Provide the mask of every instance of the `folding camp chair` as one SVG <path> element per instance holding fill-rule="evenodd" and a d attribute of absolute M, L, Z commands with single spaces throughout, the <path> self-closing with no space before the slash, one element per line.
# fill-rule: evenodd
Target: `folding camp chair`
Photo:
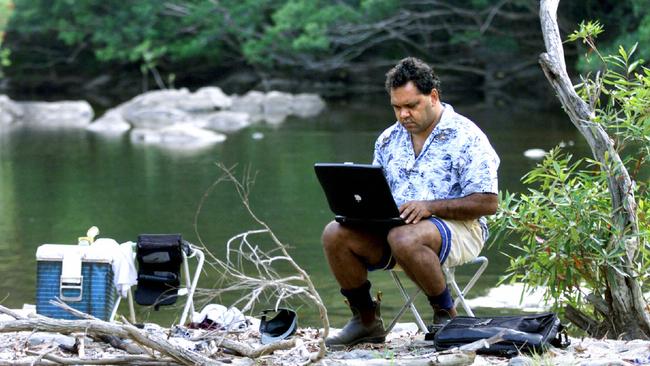
<path fill-rule="evenodd" d="M 460 303 L 468 316 L 474 317 L 474 313 L 467 303 L 465 297 L 485 270 L 488 264 L 488 257 L 480 256 L 460 266 L 471 265 L 480 265 L 463 289 L 461 290 L 455 279 L 455 267 L 449 268 L 443 265 L 443 272 L 449 287 L 451 288 L 456 298 L 454 304 L 457 307 Z M 410 309 L 414 316 L 417 324 L 419 328 L 422 332 L 427 333 L 428 329 L 425 323 L 422 319 L 413 302 L 415 298 L 421 291 L 419 287 L 413 295 L 409 295 L 405 288 L 401 282 L 398 275 L 394 269 L 389 272 L 405 300 L 404 304 L 386 330 L 386 333 L 389 333 L 407 309 Z"/>
<path fill-rule="evenodd" d="M 178 296 L 186 295 L 187 297 L 183 312 L 180 319 L 179 324 L 185 324 L 190 310 L 194 311 L 194 305 L 193 298 L 204 261 L 204 255 L 202 251 L 183 239 L 180 234 L 143 234 L 138 236 L 136 255 L 138 267 L 138 283 L 135 293 L 135 302 L 140 305 L 153 306 L 156 311 L 160 306 L 176 304 Z M 197 266 L 193 276 L 190 276 L 188 258 L 197 257 Z M 185 288 L 181 288 L 181 263 L 183 268 L 183 277 L 185 284 Z M 131 306 L 131 316 L 134 320 L 134 312 Z"/>

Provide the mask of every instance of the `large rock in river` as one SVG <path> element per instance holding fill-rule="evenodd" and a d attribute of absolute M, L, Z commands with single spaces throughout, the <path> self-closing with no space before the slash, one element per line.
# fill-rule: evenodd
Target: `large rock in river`
<path fill-rule="evenodd" d="M 191 117 L 189 113 L 171 106 L 165 105 L 158 105 L 144 106 L 138 102 L 134 104 L 130 104 L 121 110 L 122 117 L 135 128 L 159 129 L 181 123 L 186 123 L 190 121 Z"/>
<path fill-rule="evenodd" d="M 235 132 L 247 127 L 251 124 L 251 119 L 249 114 L 241 112 L 227 111 L 220 111 L 208 114 L 201 117 L 201 121 L 199 125 L 205 128 L 226 133 Z"/>
<path fill-rule="evenodd" d="M 315 116 L 321 112 L 325 108 L 325 103 L 321 97 L 315 94 L 308 94 L 306 93 L 294 95 L 288 93 L 277 91 L 273 91 L 266 93 L 255 91 L 251 91 L 241 96 L 234 96 L 229 110 L 239 112 L 248 113 L 251 117 L 251 122 L 265 121 L 269 123 L 276 124 L 283 122 L 289 115 L 295 115 L 302 118 Z"/>
<path fill-rule="evenodd" d="M 264 120 L 269 123 L 275 124 L 283 122 L 293 111 L 294 96 L 292 94 L 278 91 L 272 91 L 267 94 L 263 102 Z"/>
<path fill-rule="evenodd" d="M 21 119 L 23 115 L 23 108 L 17 103 L 11 100 L 8 96 L 4 95 L 0 95 L 0 126 L 14 123 Z"/>
<path fill-rule="evenodd" d="M 258 91 L 250 91 L 242 96 L 233 96 L 231 107 L 228 109 L 235 112 L 240 112 L 249 114 L 252 122 L 258 122 L 264 120 L 264 112 L 263 105 L 266 98 L 265 93 Z"/>
<path fill-rule="evenodd" d="M 181 110 L 189 113 L 200 112 L 207 112 L 230 107 L 232 103 L 232 99 L 228 96 L 218 87 L 211 86 L 198 89 L 196 92 L 192 93 L 186 88 L 176 89 L 157 90 L 144 93 L 134 98 L 128 103 L 129 107 L 136 108 L 143 108 L 160 105 Z"/>
<path fill-rule="evenodd" d="M 92 120 L 95 112 L 87 101 L 61 101 L 59 102 L 18 102 L 23 111 L 22 122 L 29 125 L 48 127 L 86 127 Z"/>
<path fill-rule="evenodd" d="M 224 134 L 200 128 L 190 124 L 178 124 L 160 129 L 155 129 L 137 128 L 132 130 L 130 134 L 130 138 L 132 142 L 137 143 L 154 144 L 173 149 L 189 149 L 200 148 L 224 141 L 226 137 Z"/>
<path fill-rule="evenodd" d="M 292 103 L 292 113 L 297 116 L 303 118 L 312 117 L 317 115 L 322 112 L 326 105 L 323 99 L 319 95 L 315 94 L 305 93 L 294 95 Z"/>
<path fill-rule="evenodd" d="M 108 111 L 103 115 L 85 128 L 88 130 L 97 133 L 109 135 L 115 135 L 124 133 L 130 130 L 132 127 L 124 118 L 120 109 L 114 109 Z"/>

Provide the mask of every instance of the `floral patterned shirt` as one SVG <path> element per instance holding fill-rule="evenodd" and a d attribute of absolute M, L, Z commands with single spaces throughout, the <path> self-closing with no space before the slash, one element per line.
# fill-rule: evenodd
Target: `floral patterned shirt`
<path fill-rule="evenodd" d="M 373 164 L 382 166 L 397 206 L 412 200 L 431 200 L 459 198 L 475 193 L 498 193 L 497 170 L 500 160 L 484 133 L 469 119 L 455 112 L 451 105 L 443 103 L 444 109 L 440 120 L 425 142 L 419 155 L 415 157 L 410 134 L 398 121 L 387 129 L 376 139 Z M 485 227 L 485 219 L 481 218 L 481 224 Z"/>

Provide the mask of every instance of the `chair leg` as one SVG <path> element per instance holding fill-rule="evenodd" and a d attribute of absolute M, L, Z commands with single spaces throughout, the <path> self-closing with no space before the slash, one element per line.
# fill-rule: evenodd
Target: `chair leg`
<path fill-rule="evenodd" d="M 415 297 L 422 291 L 418 288 L 413 295 L 409 295 L 395 271 L 389 271 L 393 279 L 405 300 L 404 304 L 395 317 L 386 329 L 386 333 L 389 333 L 393 328 L 407 309 L 410 308 L 410 309 L 414 316 L 419 329 L 424 333 L 428 332 L 427 326 L 422 319 L 413 302 Z"/>
<path fill-rule="evenodd" d="M 204 263 L 204 255 L 202 251 L 197 249 L 193 248 L 192 256 L 198 256 L 198 261 L 196 269 L 190 283 L 189 268 L 188 262 L 185 253 L 183 253 L 185 275 L 188 291 L 186 303 L 182 314 L 179 323 L 180 325 L 184 325 L 186 322 L 191 308 L 194 313 L 194 307 L 193 298 L 201 271 Z"/>
<path fill-rule="evenodd" d="M 465 264 L 478 264 L 480 265 L 465 287 L 461 290 L 456 281 L 455 280 L 455 268 L 443 268 L 449 285 L 451 286 L 456 296 L 455 305 L 461 304 L 467 315 L 473 317 L 475 316 L 472 310 L 466 302 L 465 297 L 478 280 L 486 268 L 489 262 L 486 256 L 480 256 Z"/>
<path fill-rule="evenodd" d="M 475 317 L 474 313 L 465 300 L 465 296 L 475 284 L 483 273 L 488 265 L 488 257 L 480 256 L 465 264 L 480 265 L 465 287 L 461 290 L 455 279 L 455 268 L 451 268 L 443 267 L 443 271 L 447 282 L 456 296 L 454 304 L 456 307 L 460 304 L 463 308 L 468 316 Z M 413 302 L 415 297 L 422 291 L 418 288 L 413 295 L 409 295 L 400 280 L 398 274 L 394 271 L 389 271 L 397 287 L 405 300 L 404 304 L 390 324 L 386 329 L 386 333 L 389 333 L 409 307 L 413 314 L 420 330 L 425 333 L 429 332 L 426 325 L 422 319 Z"/>
<path fill-rule="evenodd" d="M 117 295 L 116 293 L 117 298 L 114 304 L 109 317 L 109 322 L 113 322 L 115 319 L 116 314 L 121 301 L 121 297 L 119 293 L 116 289 Z"/>
<path fill-rule="evenodd" d="M 131 288 L 129 288 L 127 296 L 129 309 L 130 319 L 131 323 L 134 324 L 136 323 L 136 318 L 134 306 L 133 295 Z"/>

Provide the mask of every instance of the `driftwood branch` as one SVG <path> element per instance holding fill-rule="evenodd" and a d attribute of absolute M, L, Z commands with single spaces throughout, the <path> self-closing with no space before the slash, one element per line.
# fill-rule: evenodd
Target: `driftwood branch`
<path fill-rule="evenodd" d="M 255 214 L 249 201 L 249 193 L 254 180 L 248 169 L 244 174 L 244 178 L 240 180 L 233 173 L 233 169 L 218 163 L 223 175 L 209 189 L 203 197 L 196 212 L 194 226 L 198 236 L 197 222 L 202 205 L 216 185 L 223 181 L 228 181 L 232 183 L 248 213 L 261 228 L 244 232 L 233 237 L 226 242 L 226 254 L 224 260 L 217 258 L 208 251 L 208 256 L 212 258 L 212 266 L 217 269 L 223 282 L 211 290 L 198 292 L 213 298 L 225 292 L 237 292 L 243 295 L 233 306 L 243 304 L 240 308 L 242 312 L 250 311 L 257 302 L 264 296 L 271 298 L 275 307 L 279 307 L 286 299 L 297 296 L 308 300 L 318 308 L 324 330 L 318 340 L 319 351 L 311 355 L 308 362 L 314 362 L 324 357 L 326 350 L 324 340 L 329 334 L 329 321 L 326 308 L 307 272 L 298 265 L 289 254 L 287 246 L 279 240 L 267 224 Z M 256 244 L 252 239 L 261 235 L 269 237 L 274 245 L 270 250 L 263 250 L 261 246 Z M 241 354 L 256 355 L 258 357 L 269 350 L 253 350 L 246 346 L 240 346 L 240 350 L 232 349 Z M 289 266 L 296 273 L 288 276 L 282 276 L 275 269 L 279 263 Z"/>
<path fill-rule="evenodd" d="M 99 320 L 58 320 L 45 317 L 39 317 L 34 319 L 21 319 L 0 323 L 0 333 L 12 332 L 29 331 L 33 330 L 66 334 L 77 332 L 85 332 L 90 335 L 101 336 L 114 335 L 121 338 L 129 338 L 142 345 L 159 352 L 164 355 L 171 358 L 176 362 L 185 365 L 220 365 L 224 363 L 215 361 L 196 352 L 177 347 L 161 337 L 141 331 L 133 326 L 110 323 Z"/>
<path fill-rule="evenodd" d="M 0 313 L 8 315 L 16 319 L 25 319 L 25 317 L 20 314 L 17 313 L 12 310 L 0 305 Z"/>
<path fill-rule="evenodd" d="M 251 347 L 246 344 L 226 339 L 220 339 L 218 342 L 218 346 L 235 352 L 242 356 L 254 359 L 266 355 L 268 355 L 278 350 L 286 350 L 295 347 L 296 343 L 295 339 L 279 341 L 274 343 L 256 348 Z"/>
<path fill-rule="evenodd" d="M 130 354 L 143 354 L 148 353 L 142 348 L 135 344 L 127 342 L 123 339 L 114 335 L 99 335 L 95 338 L 106 343 L 117 349 L 123 350 Z M 79 318 L 83 319 L 101 321 L 101 320 L 89 314 L 77 310 L 69 306 L 69 305 L 57 298 L 56 300 L 50 300 L 50 304 L 58 307 L 66 311 Z"/>
<path fill-rule="evenodd" d="M 100 359 L 76 358 L 71 357 L 69 358 L 48 354 L 44 354 L 41 358 L 53 362 L 43 363 L 33 361 L 41 361 L 37 359 L 33 360 L 30 364 L 43 364 L 50 365 L 54 364 L 71 365 L 135 365 L 133 364 L 141 365 L 158 366 L 177 365 L 179 364 L 170 358 L 163 358 L 155 359 L 149 356 L 138 356 L 134 355 L 122 356 L 104 357 Z"/>

